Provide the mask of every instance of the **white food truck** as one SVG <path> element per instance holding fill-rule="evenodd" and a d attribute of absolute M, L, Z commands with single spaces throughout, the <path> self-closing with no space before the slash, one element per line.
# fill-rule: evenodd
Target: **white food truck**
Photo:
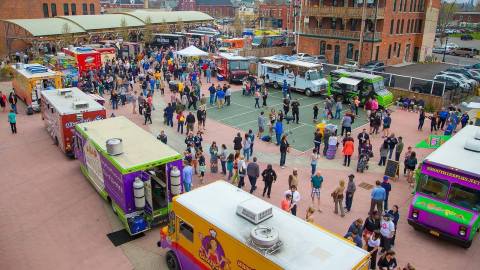
<path fill-rule="evenodd" d="M 303 61 L 294 56 L 280 55 L 271 56 L 262 58 L 258 65 L 258 77 L 264 77 L 265 83 L 273 85 L 274 88 L 281 88 L 285 79 L 287 83 L 291 88 L 304 93 L 308 96 L 316 94 L 326 93 L 328 82 L 322 75 L 322 65 L 320 64 Z"/>

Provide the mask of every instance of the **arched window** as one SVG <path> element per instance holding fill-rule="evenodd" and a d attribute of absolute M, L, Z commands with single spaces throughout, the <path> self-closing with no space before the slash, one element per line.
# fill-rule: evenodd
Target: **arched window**
<path fill-rule="evenodd" d="M 56 5 L 57 4 L 53 3 L 51 5 L 51 13 L 52 17 L 56 17 L 57 16 L 57 12 Z"/>
<path fill-rule="evenodd" d="M 43 14 L 45 18 L 48 18 L 49 16 L 48 4 L 47 3 L 43 3 Z"/>
<path fill-rule="evenodd" d="M 76 15 L 77 14 L 76 11 L 76 4 L 73 4 L 72 2 L 71 7 L 71 13 L 72 15 Z"/>

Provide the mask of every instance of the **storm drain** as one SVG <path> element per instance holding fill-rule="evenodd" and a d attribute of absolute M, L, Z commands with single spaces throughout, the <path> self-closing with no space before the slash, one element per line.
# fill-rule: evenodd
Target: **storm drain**
<path fill-rule="evenodd" d="M 364 189 L 369 190 L 373 188 L 373 185 L 369 184 L 365 182 L 361 182 L 358 186 Z"/>

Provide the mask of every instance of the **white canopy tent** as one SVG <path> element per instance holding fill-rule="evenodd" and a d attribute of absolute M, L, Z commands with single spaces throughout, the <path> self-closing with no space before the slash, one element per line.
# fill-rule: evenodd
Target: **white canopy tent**
<path fill-rule="evenodd" d="M 186 48 L 176 52 L 178 56 L 179 55 L 185 57 L 195 57 L 206 56 L 210 55 L 208 53 L 203 51 L 192 45 Z"/>

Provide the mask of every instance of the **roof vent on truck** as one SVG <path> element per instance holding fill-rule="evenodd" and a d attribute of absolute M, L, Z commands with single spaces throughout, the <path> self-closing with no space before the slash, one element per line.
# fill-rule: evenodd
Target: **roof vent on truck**
<path fill-rule="evenodd" d="M 468 139 L 465 143 L 464 149 L 469 150 L 475 152 L 480 153 L 480 130 L 477 130 L 477 131 L 472 139 Z"/>
<path fill-rule="evenodd" d="M 73 109 L 78 110 L 84 110 L 89 108 L 89 102 L 87 101 L 74 101 L 73 104 Z"/>
<path fill-rule="evenodd" d="M 72 90 L 68 88 L 64 88 L 66 89 L 59 89 L 58 91 L 58 95 L 63 96 L 66 98 L 68 97 L 72 97 Z"/>
<path fill-rule="evenodd" d="M 263 225 L 258 225 L 253 228 L 250 233 L 250 237 L 247 241 L 248 244 L 263 254 L 267 254 L 270 255 L 278 252 L 283 244 L 279 237 L 279 233 L 274 227 Z"/>
<path fill-rule="evenodd" d="M 122 139 L 118 138 L 111 138 L 106 141 L 106 149 L 108 154 L 112 156 L 114 156 L 119 155 L 123 153 L 123 143 Z"/>
<path fill-rule="evenodd" d="M 273 216 L 272 209 L 271 205 L 258 198 L 254 197 L 246 200 L 239 204 L 236 211 L 237 215 L 242 217 L 254 224 L 258 224 L 269 218 Z"/>

